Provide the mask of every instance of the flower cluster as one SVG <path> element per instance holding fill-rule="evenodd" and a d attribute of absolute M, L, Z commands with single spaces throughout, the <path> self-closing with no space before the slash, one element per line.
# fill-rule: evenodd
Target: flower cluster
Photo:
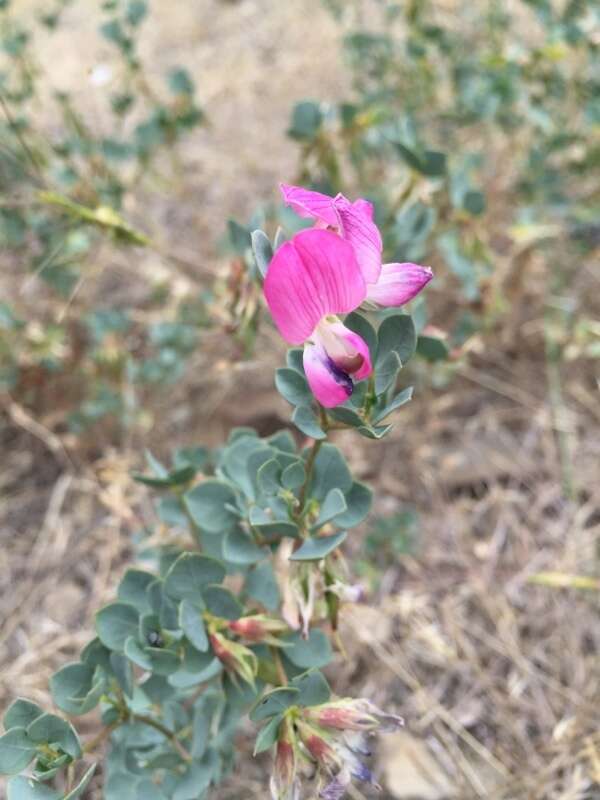
<path fill-rule="evenodd" d="M 371 771 L 363 762 L 363 758 L 370 755 L 368 736 L 375 732 L 388 732 L 396 730 L 404 724 L 402 718 L 382 711 L 366 699 L 343 699 L 304 709 L 294 707 L 288 710 L 279 727 L 273 775 L 271 781 L 272 800 L 299 800 L 301 794 L 300 773 L 317 771 L 319 787 L 319 797 L 323 800 L 341 800 L 353 779 L 377 786 Z"/>
<path fill-rule="evenodd" d="M 369 377 L 373 370 L 368 346 L 362 337 L 345 327 L 337 315 L 352 312 L 366 302 L 384 306 L 401 306 L 415 297 L 432 278 L 431 269 L 410 263 L 382 263 L 382 238 L 373 218 L 373 205 L 363 198 L 352 202 L 340 194 L 333 198 L 317 192 L 283 184 L 281 188 L 286 203 L 301 217 L 314 219 L 314 227 L 300 232 L 278 249 L 271 262 L 265 279 L 264 294 L 274 320 L 283 338 L 292 345 L 304 345 L 303 365 L 310 388 L 321 405 L 328 408 L 343 404 L 352 394 L 354 383 Z"/>

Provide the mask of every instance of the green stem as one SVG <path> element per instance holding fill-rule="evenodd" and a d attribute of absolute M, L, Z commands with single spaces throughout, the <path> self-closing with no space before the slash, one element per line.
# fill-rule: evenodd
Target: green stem
<path fill-rule="evenodd" d="M 300 491 L 298 508 L 297 513 L 298 518 L 302 515 L 306 499 L 306 496 L 312 475 L 316 458 L 324 440 L 319 439 L 314 441 L 306 462 L 306 477 Z M 330 429 L 329 420 L 325 411 L 322 407 L 319 407 L 321 426 L 325 433 Z"/>
<path fill-rule="evenodd" d="M 144 715 L 133 714 L 131 718 L 133 720 L 152 727 L 164 735 L 171 743 L 185 762 L 191 762 L 192 758 L 190 754 L 177 738 L 177 734 L 173 732 L 163 725 L 152 718 Z"/>

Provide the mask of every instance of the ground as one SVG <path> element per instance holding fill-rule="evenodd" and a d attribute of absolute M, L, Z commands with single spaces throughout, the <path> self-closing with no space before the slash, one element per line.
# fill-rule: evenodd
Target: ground
<path fill-rule="evenodd" d="M 544 309 L 536 301 L 512 314 L 511 335 L 492 336 L 449 381 L 436 388 L 419 373 L 415 401 L 400 413 L 395 431 L 383 445 L 338 435 L 357 473 L 377 490 L 376 517 L 414 507 L 420 519 L 416 545 L 396 560 L 382 558 L 365 603 L 346 609 L 343 634 L 348 656 L 339 656 L 330 674 L 338 691 L 367 696 L 406 717 L 406 732 L 381 741 L 377 754 L 385 798 L 465 798 L 555 800 L 596 797 L 600 791 L 600 743 L 598 721 L 600 635 L 597 592 L 537 585 L 530 578 L 543 571 L 584 574 L 596 557 L 600 524 L 597 472 L 600 461 L 599 413 L 589 364 L 576 364 L 563 375 L 562 397 L 550 392 L 539 323 Z M 214 246 L 227 217 L 245 218 L 259 201 L 274 199 L 277 181 L 294 178 L 298 152 L 284 135 L 291 105 L 298 98 L 332 99 L 348 86 L 339 50 L 339 31 L 318 0 L 298 2 L 200 0 L 192 4 L 175 3 L 143 42 L 157 73 L 175 61 L 191 69 L 211 125 L 189 139 L 182 152 L 186 177 L 176 194 L 166 196 L 160 187 L 127 212 L 163 233 L 165 243 L 198 269 L 198 280 L 208 280 L 225 266 Z M 3 451 L 0 574 L 0 706 L 19 694 L 47 705 L 49 674 L 75 656 L 90 636 L 94 610 L 113 597 L 115 586 L 133 552 L 132 535 L 151 512 L 147 492 L 130 479 L 138 448 L 74 450 L 17 404 L 6 403 L 0 436 Z M 215 443 L 234 423 L 274 427 L 288 420 L 286 405 L 272 396 L 269 365 L 277 365 L 284 351 L 266 331 L 254 360 L 234 364 L 224 341 L 211 341 L 208 353 L 217 363 L 208 385 L 198 377 L 206 362 L 165 402 L 144 442 L 164 455 L 177 443 Z M 83 76 L 105 57 L 84 3 L 69 9 L 61 39 L 40 46 L 38 58 L 57 86 L 81 87 L 81 101 L 101 126 L 97 103 Z M 239 750 L 249 752 L 243 766 L 218 795 L 221 799 L 264 797 L 269 758 L 250 762 L 250 737 L 242 732 Z M 360 561 L 369 522 L 349 545 L 350 562 Z M 598 291 L 592 273 L 577 277 L 572 291 Z"/>

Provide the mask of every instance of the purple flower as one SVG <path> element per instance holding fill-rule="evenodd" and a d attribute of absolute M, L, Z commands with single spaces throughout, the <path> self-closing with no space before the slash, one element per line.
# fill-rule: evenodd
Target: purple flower
<path fill-rule="evenodd" d="M 301 217 L 314 219 L 317 227 L 330 229 L 347 241 L 352 247 L 367 286 L 366 299 L 381 306 L 401 306 L 415 297 L 433 277 L 432 269 L 411 263 L 394 263 L 382 264 L 382 242 L 380 233 L 373 219 L 373 205 L 361 197 L 353 203 L 340 193 L 335 197 L 298 187 L 281 183 L 281 189 L 285 202 Z"/>
<path fill-rule="evenodd" d="M 333 407 L 346 401 L 353 391 L 353 381 L 367 378 L 373 372 L 368 346 L 361 337 L 344 326 L 335 315 L 354 311 L 366 299 L 366 284 L 351 245 L 330 230 L 310 229 L 299 233 L 280 247 L 271 261 L 264 284 L 264 294 L 275 323 L 284 339 L 294 345 L 304 344 L 304 369 L 313 394 L 324 407 Z"/>

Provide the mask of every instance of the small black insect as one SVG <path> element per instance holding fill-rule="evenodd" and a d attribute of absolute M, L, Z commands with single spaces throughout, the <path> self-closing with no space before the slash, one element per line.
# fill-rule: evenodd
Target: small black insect
<path fill-rule="evenodd" d="M 150 631 L 147 636 L 147 640 L 149 645 L 156 648 L 161 648 L 164 643 L 159 631 Z"/>

